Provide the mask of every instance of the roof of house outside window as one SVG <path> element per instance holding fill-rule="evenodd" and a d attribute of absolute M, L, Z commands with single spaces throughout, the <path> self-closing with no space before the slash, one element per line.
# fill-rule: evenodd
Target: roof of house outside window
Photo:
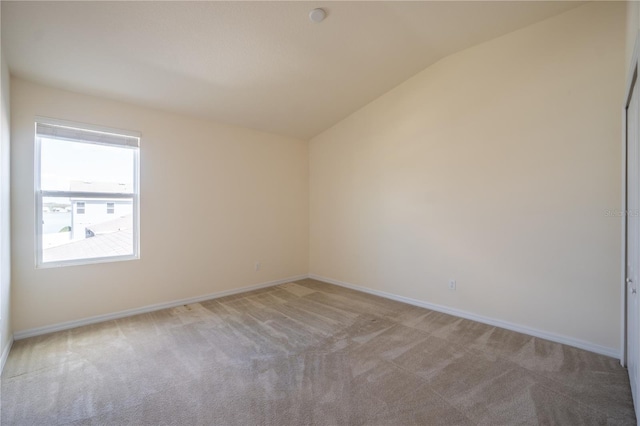
<path fill-rule="evenodd" d="M 48 248 L 43 250 L 43 258 L 45 262 L 52 262 L 73 259 L 81 259 L 107 257 L 125 255 L 129 255 L 133 253 L 133 229 L 126 229 L 106 234 L 100 234 L 93 237 L 80 240 L 54 247 Z"/>
<path fill-rule="evenodd" d="M 92 192 L 115 193 L 132 193 L 132 185 L 126 183 L 104 182 L 76 181 L 70 181 L 70 191 L 77 192 Z"/>

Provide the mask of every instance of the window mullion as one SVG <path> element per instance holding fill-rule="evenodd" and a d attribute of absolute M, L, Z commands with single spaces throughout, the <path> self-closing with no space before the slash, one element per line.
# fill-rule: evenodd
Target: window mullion
<path fill-rule="evenodd" d="M 56 197 L 77 198 L 100 199 L 133 199 L 135 194 L 131 193 L 116 193 L 94 192 L 61 191 L 53 190 L 41 190 L 41 197 Z"/>

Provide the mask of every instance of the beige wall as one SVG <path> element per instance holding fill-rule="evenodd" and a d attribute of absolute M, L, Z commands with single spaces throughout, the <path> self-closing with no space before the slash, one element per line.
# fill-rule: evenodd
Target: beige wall
<path fill-rule="evenodd" d="M 13 332 L 97 315 L 247 286 L 308 273 L 308 152 L 306 142 L 298 140 L 200 120 L 50 88 L 12 78 L 11 94 L 12 118 L 11 174 L 12 200 Z M 36 270 L 34 255 L 34 116 L 43 116 L 141 132 L 141 260 Z M 262 270 L 255 272 L 254 263 L 262 261 Z"/>
<path fill-rule="evenodd" d="M 621 108 L 624 73 L 625 3 L 589 4 L 443 59 L 310 141 L 310 272 L 318 275 L 576 339 L 618 353 L 620 341 L 621 219 L 605 216 L 605 210 L 621 208 Z M 447 280 L 457 279 L 457 292 L 448 291 Z"/>
<path fill-rule="evenodd" d="M 10 140 L 10 131 L 9 127 L 10 119 L 10 79 L 8 67 L 0 49 L 0 78 L 1 82 L 0 89 L 0 202 L 0 316 L 1 320 L 0 327 L 0 354 L 4 353 L 6 346 L 11 342 L 12 336 L 11 322 L 10 285 L 11 277 L 10 266 L 10 204 L 9 169 L 10 161 L 9 154 Z"/>

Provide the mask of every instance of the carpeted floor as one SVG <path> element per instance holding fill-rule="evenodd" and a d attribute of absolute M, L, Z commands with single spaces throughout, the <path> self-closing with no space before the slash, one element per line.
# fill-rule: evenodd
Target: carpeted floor
<path fill-rule="evenodd" d="M 1 425 L 103 425 L 396 425 L 629 424 L 636 424 L 627 376 L 617 360 L 551 342 L 311 280 L 304 280 L 276 287 L 84 327 L 15 342 L 1 378 Z"/>

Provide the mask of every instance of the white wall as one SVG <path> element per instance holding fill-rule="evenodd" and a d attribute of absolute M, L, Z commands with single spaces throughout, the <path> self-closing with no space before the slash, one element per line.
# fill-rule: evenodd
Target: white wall
<path fill-rule="evenodd" d="M 10 240 L 10 174 L 9 170 L 10 162 L 9 154 L 10 150 L 10 77 L 8 67 L 0 49 L 0 78 L 1 82 L 0 89 L 0 203 L 0 316 L 1 320 L 0 329 L 0 354 L 4 353 L 5 349 L 12 339 L 10 292 L 11 277 Z"/>
<path fill-rule="evenodd" d="M 308 155 L 307 142 L 210 122 L 46 87 L 14 78 L 11 87 L 12 125 L 11 161 L 12 195 L 13 327 L 15 332 L 37 327 L 247 286 L 308 273 Z M 47 269 L 35 269 L 34 230 L 34 116 L 42 116 L 141 132 L 141 260 Z M 255 262 L 263 263 L 260 271 L 253 270 Z"/>
<path fill-rule="evenodd" d="M 605 211 L 621 208 L 621 109 L 624 73 L 625 3 L 591 3 L 443 59 L 310 141 L 310 272 L 320 276 L 441 305 L 498 320 L 574 338 L 617 354 L 620 342 L 621 222 L 619 217 L 606 217 Z M 457 292 L 446 288 L 448 279 L 457 279 Z"/>

